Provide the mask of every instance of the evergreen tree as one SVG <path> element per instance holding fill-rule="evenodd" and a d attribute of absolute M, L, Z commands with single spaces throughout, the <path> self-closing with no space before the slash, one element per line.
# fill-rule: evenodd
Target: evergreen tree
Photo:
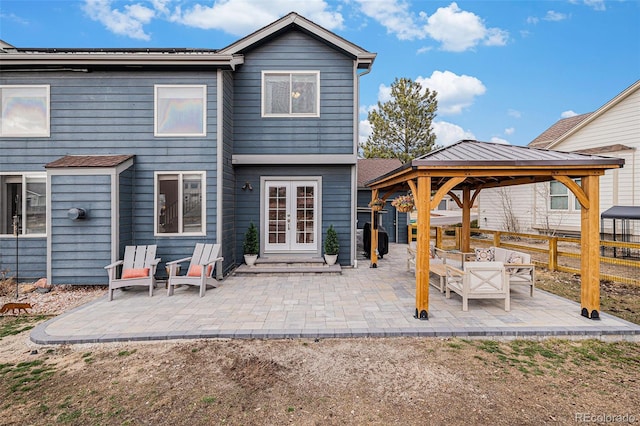
<path fill-rule="evenodd" d="M 391 86 L 391 99 L 384 103 L 378 102 L 378 108 L 369 113 L 368 119 L 373 129 L 372 133 L 362 147 L 365 158 L 399 158 L 404 164 L 435 149 L 435 136 L 432 132 L 432 121 L 436 117 L 437 105 L 437 92 L 422 87 L 419 83 L 407 78 L 397 78 Z"/>

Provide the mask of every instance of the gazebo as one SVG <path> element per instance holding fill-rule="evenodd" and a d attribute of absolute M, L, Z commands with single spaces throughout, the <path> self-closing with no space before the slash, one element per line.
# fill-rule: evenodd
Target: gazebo
<path fill-rule="evenodd" d="M 470 249 L 470 212 L 476 198 L 483 189 L 526 184 L 556 180 L 562 183 L 575 195 L 581 206 L 581 315 L 591 319 L 599 319 L 600 302 L 599 279 L 600 268 L 599 255 L 600 218 L 599 197 L 599 178 L 606 170 L 624 167 L 624 160 L 616 158 L 467 140 L 460 140 L 452 145 L 431 152 L 366 184 L 372 189 L 372 200 L 379 198 L 385 200 L 394 192 L 411 189 L 417 210 L 416 300 L 415 318 L 428 320 L 429 304 L 429 277 L 430 213 L 440 202 L 445 194 L 449 194 L 462 209 L 461 250 L 467 253 Z M 371 241 L 371 267 L 377 267 L 377 231 L 374 224 Z M 575 179 L 581 179 L 581 184 L 576 183 Z"/>

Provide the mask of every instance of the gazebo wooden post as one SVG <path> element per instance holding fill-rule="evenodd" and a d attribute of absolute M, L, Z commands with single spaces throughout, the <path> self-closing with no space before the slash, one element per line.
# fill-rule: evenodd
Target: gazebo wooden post
<path fill-rule="evenodd" d="M 430 258 L 429 254 L 430 238 L 431 185 L 431 177 L 425 176 L 420 176 L 417 180 L 417 225 L 416 276 L 416 308 L 415 317 L 422 320 L 428 320 L 429 300 L 429 266 Z"/>
<path fill-rule="evenodd" d="M 599 240 L 600 236 L 599 221 L 599 175 L 582 177 L 582 188 L 589 201 L 589 206 L 581 208 L 581 311 L 581 315 L 591 319 L 600 319 L 599 315 L 600 305 L 600 259 Z"/>
<path fill-rule="evenodd" d="M 469 187 L 465 186 L 463 189 L 463 196 L 462 205 L 463 203 L 462 214 L 461 245 L 460 250 L 464 253 L 468 253 L 470 250 L 470 236 L 471 198 L 471 191 Z"/>
<path fill-rule="evenodd" d="M 370 268 L 377 268 L 378 254 L 377 255 L 378 240 L 377 217 L 377 210 L 376 212 L 372 206 L 371 210 L 371 220 L 370 227 L 371 235 L 370 258 Z M 372 189 L 372 204 L 373 206 L 373 201 L 379 197 L 379 193 L 378 189 Z"/>

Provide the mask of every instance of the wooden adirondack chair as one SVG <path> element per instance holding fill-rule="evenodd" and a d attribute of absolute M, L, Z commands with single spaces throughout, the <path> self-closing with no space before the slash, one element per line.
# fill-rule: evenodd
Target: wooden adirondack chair
<path fill-rule="evenodd" d="M 168 291 L 168 296 L 173 295 L 175 285 L 188 285 L 200 287 L 200 297 L 204 296 L 207 285 L 211 286 L 215 288 L 216 279 L 213 274 L 215 269 L 221 279 L 221 264 L 224 258 L 219 256 L 221 244 L 210 244 L 196 243 L 193 256 L 165 263 L 169 269 L 169 275 L 167 283 Z M 179 263 L 190 261 L 189 267 L 185 275 L 177 275 Z"/>
<path fill-rule="evenodd" d="M 126 246 L 125 249 L 124 259 L 113 263 L 104 267 L 107 271 L 109 278 L 109 301 L 113 300 L 113 294 L 115 289 L 132 286 L 149 286 L 149 296 L 153 296 L 153 289 L 155 286 L 155 275 L 157 266 L 161 259 L 155 258 L 157 245 L 140 245 L 138 246 Z M 117 272 L 118 266 L 122 266 L 120 277 L 118 278 Z"/>

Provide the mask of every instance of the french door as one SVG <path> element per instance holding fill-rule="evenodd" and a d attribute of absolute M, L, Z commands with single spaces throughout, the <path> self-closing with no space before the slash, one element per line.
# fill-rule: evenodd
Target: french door
<path fill-rule="evenodd" d="M 264 247 L 265 252 L 316 252 L 318 248 L 318 182 L 314 180 L 273 180 L 265 182 L 264 225 L 263 236 L 265 242 Z"/>

